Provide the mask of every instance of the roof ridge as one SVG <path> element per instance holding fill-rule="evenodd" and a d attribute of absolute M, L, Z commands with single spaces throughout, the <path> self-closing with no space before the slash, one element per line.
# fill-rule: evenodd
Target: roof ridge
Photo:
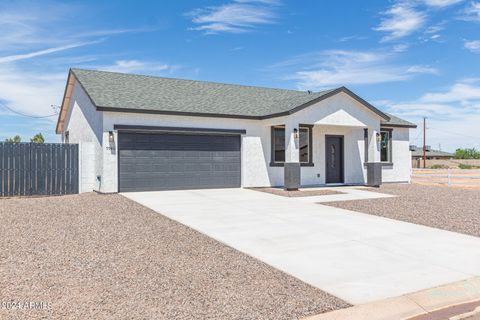
<path fill-rule="evenodd" d="M 70 68 L 71 71 L 75 72 L 76 70 L 81 71 L 94 72 L 103 73 L 118 74 L 120 75 L 131 76 L 149 78 L 163 79 L 180 81 L 191 82 L 200 82 L 209 84 L 230 86 L 250 88 L 259 89 L 263 89 L 281 91 L 286 91 L 299 93 L 312 94 L 324 94 L 330 91 L 333 91 L 341 87 L 336 88 L 328 89 L 320 91 L 312 91 L 308 90 L 306 91 L 290 89 L 277 88 L 261 86 L 246 85 L 240 84 L 228 83 L 218 82 L 206 80 L 196 80 L 180 78 L 169 77 L 139 74 L 135 73 L 129 73 L 114 71 L 99 70 L 82 68 Z"/>

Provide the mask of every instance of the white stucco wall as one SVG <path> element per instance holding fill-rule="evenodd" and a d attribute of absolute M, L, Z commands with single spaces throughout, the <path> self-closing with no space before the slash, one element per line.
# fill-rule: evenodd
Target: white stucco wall
<path fill-rule="evenodd" d="M 102 144 L 103 120 L 103 113 L 96 110 L 92 103 L 79 84 L 75 82 L 73 89 L 69 107 L 62 133 L 62 139 L 65 143 L 65 132 L 69 131 L 69 143 L 79 143 L 79 188 L 80 192 L 85 192 L 99 189 L 98 183 L 95 177 L 102 174 Z"/>
<path fill-rule="evenodd" d="M 379 161 L 380 157 L 376 134 L 380 129 L 380 117 L 375 113 L 346 94 L 339 94 L 288 116 L 263 120 L 255 120 L 197 117 L 96 111 L 83 91 L 75 85 L 71 102 L 71 110 L 66 122 L 66 130 L 70 130 L 70 139 L 72 143 L 91 142 L 94 146 L 95 174 L 82 180 L 89 181 L 94 177 L 95 189 L 104 192 L 118 192 L 118 154 L 117 150 L 118 134 L 114 130 L 114 124 L 125 125 L 185 127 L 225 129 L 245 129 L 247 134 L 242 135 L 242 187 L 283 186 L 283 167 L 271 167 L 271 126 L 287 124 L 287 128 L 293 128 L 299 124 L 313 124 L 313 167 L 302 167 L 302 185 L 320 185 L 325 183 L 325 135 L 344 135 L 344 173 L 345 183 L 354 184 L 363 184 L 366 180 L 366 171 L 364 167 L 364 128 L 369 128 L 369 161 Z M 394 129 L 393 155 L 394 167 L 383 169 L 385 181 L 409 181 L 411 163 L 408 148 L 408 129 Z M 109 144 L 108 131 L 114 131 L 114 144 Z M 101 183 L 96 183 L 96 176 L 101 176 Z"/>
<path fill-rule="evenodd" d="M 392 158 L 393 166 L 384 166 L 382 169 L 382 178 L 384 182 L 410 182 L 411 172 L 411 153 L 409 149 L 409 128 L 392 128 Z"/>
<path fill-rule="evenodd" d="M 246 129 L 246 134 L 242 136 L 242 187 L 278 186 L 283 185 L 283 167 L 273 167 L 269 165 L 271 158 L 271 126 L 283 124 L 314 124 L 313 133 L 313 156 L 314 167 L 302 167 L 302 185 L 319 185 L 325 183 L 325 135 L 344 135 L 345 183 L 360 184 L 365 183 L 363 127 L 370 128 L 372 138 L 375 142 L 375 133 L 379 131 L 380 121 L 379 116 L 345 94 L 341 94 L 288 116 L 259 121 L 252 120 L 178 116 L 111 112 L 105 112 L 103 119 L 104 141 L 107 141 L 107 132 L 114 129 L 115 124 L 131 125 L 187 127 L 227 129 Z M 102 176 L 103 192 L 113 192 L 118 188 L 117 169 L 117 152 L 103 147 L 103 172 Z M 378 148 L 372 144 L 372 157 L 378 159 Z M 118 142 L 117 135 L 114 142 Z"/>

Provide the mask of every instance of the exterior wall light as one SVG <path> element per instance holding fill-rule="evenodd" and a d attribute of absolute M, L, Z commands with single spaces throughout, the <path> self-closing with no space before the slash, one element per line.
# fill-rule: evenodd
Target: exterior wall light
<path fill-rule="evenodd" d="M 293 131 L 294 133 L 294 137 L 296 140 L 299 136 L 298 133 L 298 129 L 296 128 L 295 127 Z"/>
<path fill-rule="evenodd" d="M 108 139 L 109 143 L 114 143 L 114 135 L 113 131 L 109 131 L 108 133 L 109 133 Z"/>

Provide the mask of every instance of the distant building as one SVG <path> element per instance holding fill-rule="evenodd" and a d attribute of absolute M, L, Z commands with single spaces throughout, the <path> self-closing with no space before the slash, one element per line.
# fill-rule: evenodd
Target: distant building
<path fill-rule="evenodd" d="M 427 145 L 426 148 L 426 156 L 427 160 L 439 160 L 452 159 L 454 156 L 454 154 L 438 150 L 432 149 L 431 148 L 431 147 Z M 424 154 L 423 153 L 423 147 L 418 147 L 414 145 L 410 145 L 410 151 L 412 151 L 412 159 L 415 160 L 419 159 L 423 159 Z"/>

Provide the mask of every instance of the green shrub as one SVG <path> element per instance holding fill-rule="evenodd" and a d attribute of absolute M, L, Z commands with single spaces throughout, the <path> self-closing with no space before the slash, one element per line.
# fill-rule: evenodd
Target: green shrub
<path fill-rule="evenodd" d="M 479 166 L 475 166 L 461 163 L 459 165 L 460 170 L 461 169 L 476 169 L 480 168 Z"/>
<path fill-rule="evenodd" d="M 467 148 L 463 149 L 457 149 L 454 156 L 455 159 L 480 159 L 480 151 L 478 151 L 474 148 L 468 149 L 470 148 Z"/>
<path fill-rule="evenodd" d="M 446 165 L 439 164 L 435 164 L 429 167 L 431 169 L 446 169 L 450 168 Z"/>

